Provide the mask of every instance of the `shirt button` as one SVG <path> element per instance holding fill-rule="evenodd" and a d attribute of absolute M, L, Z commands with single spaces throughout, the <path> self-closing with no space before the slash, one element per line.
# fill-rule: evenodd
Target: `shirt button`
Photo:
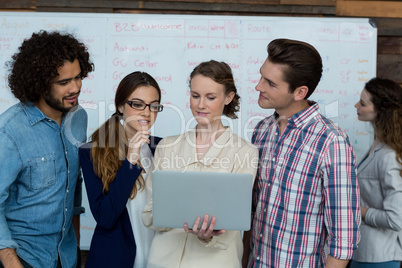
<path fill-rule="evenodd" d="M 69 193 L 69 190 L 65 191 L 68 193 Z"/>
<path fill-rule="evenodd" d="M 260 234 L 260 237 L 262 237 L 262 234 Z"/>
<path fill-rule="evenodd" d="M 258 255 L 256 259 L 259 260 L 260 258 Z"/>
<path fill-rule="evenodd" d="M 70 173 L 69 169 L 68 172 L 69 173 Z"/>
<path fill-rule="evenodd" d="M 43 156 L 41 160 L 44 161 L 45 159 Z"/>
<path fill-rule="evenodd" d="M 276 158 L 274 157 L 272 159 L 274 162 Z"/>
<path fill-rule="evenodd" d="M 66 213 L 68 210 L 66 207 L 65 209 Z"/>

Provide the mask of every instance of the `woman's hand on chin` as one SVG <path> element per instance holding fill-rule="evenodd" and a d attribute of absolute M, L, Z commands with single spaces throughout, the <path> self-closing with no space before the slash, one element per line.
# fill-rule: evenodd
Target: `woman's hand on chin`
<path fill-rule="evenodd" d="M 145 131 L 138 131 L 134 136 L 129 139 L 129 146 L 127 154 L 127 158 L 130 163 L 134 165 L 137 164 L 139 158 L 140 150 L 142 144 L 145 143 L 149 144 L 150 142 L 149 137 L 150 133 L 151 132 L 143 130 Z"/>

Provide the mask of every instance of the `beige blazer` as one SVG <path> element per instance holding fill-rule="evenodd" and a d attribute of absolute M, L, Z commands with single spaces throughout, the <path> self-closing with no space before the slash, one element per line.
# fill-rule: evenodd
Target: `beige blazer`
<path fill-rule="evenodd" d="M 255 177 L 258 164 L 258 151 L 255 146 L 235 134 L 228 127 L 217 139 L 201 159 L 197 160 L 196 143 L 196 135 L 194 129 L 181 135 L 165 138 L 158 144 L 154 159 L 155 169 L 183 171 L 225 172 L 232 173 L 249 173 Z M 241 260 L 243 252 L 242 240 L 240 231 L 230 230 L 219 236 L 215 236 L 210 242 L 206 243 L 199 240 L 195 235 L 185 233 L 184 229 L 157 229 L 151 246 L 148 264 L 147 268 L 220 268 L 224 267 L 241 268 Z M 143 209 L 143 224 L 149 228 L 155 229 L 152 224 L 152 198 Z M 152 193 L 152 175 L 147 178 L 147 187 Z"/>
<path fill-rule="evenodd" d="M 357 170 L 357 174 L 361 195 L 361 205 L 365 207 L 369 208 L 365 217 L 365 221 L 362 221 L 361 228 L 361 239 L 353 258 L 354 260 L 362 262 L 382 262 L 396 260 L 402 261 L 402 179 L 400 175 L 401 166 L 396 160 L 396 155 L 395 151 L 385 144 L 379 143 L 374 150 L 372 154 L 366 156 L 359 165 Z"/>

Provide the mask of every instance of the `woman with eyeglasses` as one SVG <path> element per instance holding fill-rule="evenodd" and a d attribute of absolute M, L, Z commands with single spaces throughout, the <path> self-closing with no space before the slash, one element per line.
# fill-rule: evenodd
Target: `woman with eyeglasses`
<path fill-rule="evenodd" d="M 162 111 L 164 107 L 160 104 L 161 98 L 161 91 L 155 79 L 145 72 L 134 72 L 123 78 L 117 89 L 115 97 L 115 104 L 116 112 L 98 129 L 91 135 L 91 142 L 84 145 L 79 149 L 80 161 L 91 211 L 97 224 L 92 239 L 88 257 L 86 263 L 86 267 L 128 267 L 141 268 L 146 267 L 149 249 L 154 233 L 143 225 L 141 217 L 142 210 L 148 198 L 145 184 L 147 177 L 150 172 L 155 148 L 161 138 L 151 136 L 149 130 L 154 123 L 158 113 Z"/>
<path fill-rule="evenodd" d="M 156 149 L 155 158 L 155 169 L 175 170 L 184 172 L 191 171 L 237 173 L 249 173 L 255 177 L 258 160 L 258 151 L 255 146 L 233 133 L 230 128 L 223 125 L 222 119 L 223 115 L 233 119 L 237 117 L 235 113 L 239 110 L 239 96 L 236 89 L 231 69 L 228 64 L 212 60 L 200 64 L 193 70 L 190 76 L 190 109 L 197 123 L 194 129 L 180 135 L 163 139 Z M 223 267 L 240 268 L 243 251 L 241 232 L 234 230 L 214 230 L 215 223 L 220 220 L 212 215 L 199 215 L 193 222 L 183 223 L 183 228 L 171 229 L 157 229 L 151 246 L 148 264 L 147 268 L 187 268 L 198 267 L 219 268 Z M 148 228 L 153 228 L 152 203 L 152 198 L 143 209 L 143 222 Z M 147 182 L 147 187 L 152 188 L 152 176 Z M 212 216 L 210 224 L 208 224 L 210 216 Z"/>
<path fill-rule="evenodd" d="M 399 268 L 402 260 L 402 88 L 394 81 L 376 77 L 367 82 L 360 95 L 360 99 L 355 105 L 359 121 L 370 122 L 374 130 L 374 141 L 368 152 L 358 166 L 357 175 L 360 189 L 362 222 L 360 226 L 361 234 L 361 239 L 355 252 L 350 268 Z"/>

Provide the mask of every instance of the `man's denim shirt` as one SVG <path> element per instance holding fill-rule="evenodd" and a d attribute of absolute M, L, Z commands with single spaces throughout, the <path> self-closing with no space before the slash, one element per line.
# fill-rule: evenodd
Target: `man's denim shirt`
<path fill-rule="evenodd" d="M 14 248 L 19 256 L 34 267 L 56 267 L 59 256 L 63 267 L 74 267 L 77 259 L 77 244 L 72 222 L 75 190 L 78 176 L 80 176 L 78 148 L 86 139 L 87 113 L 79 106 L 64 117 L 60 127 L 55 121 L 47 117 L 35 106 L 31 103 L 24 104 L 18 103 L 0 115 L 0 248 Z"/>

